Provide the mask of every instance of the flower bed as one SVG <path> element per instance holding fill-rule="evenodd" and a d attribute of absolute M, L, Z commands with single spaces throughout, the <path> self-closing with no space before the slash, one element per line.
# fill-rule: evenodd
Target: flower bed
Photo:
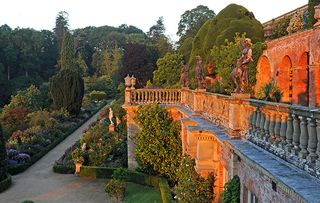
<path fill-rule="evenodd" d="M 52 126 L 47 126 L 43 127 L 44 129 L 33 127 L 23 131 L 18 131 L 14 132 L 10 138 L 7 146 L 8 162 L 8 172 L 13 175 L 17 174 L 25 170 L 37 161 L 82 125 L 96 113 L 105 106 L 108 101 L 98 103 L 89 105 L 86 109 L 82 109 L 81 113 L 77 117 L 73 118 L 66 118 L 58 114 L 51 113 L 55 120 L 48 118 L 51 123 L 47 122 L 42 125 L 54 125 Z"/>

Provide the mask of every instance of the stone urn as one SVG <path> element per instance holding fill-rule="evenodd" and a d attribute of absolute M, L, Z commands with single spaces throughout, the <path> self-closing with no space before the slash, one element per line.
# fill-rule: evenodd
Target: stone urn
<path fill-rule="evenodd" d="M 135 89 L 136 82 L 136 78 L 132 75 L 131 80 L 131 88 L 134 89 Z"/>
<path fill-rule="evenodd" d="M 81 167 L 83 163 L 84 162 L 76 162 L 75 165 L 75 174 L 78 175 L 80 174 Z"/>

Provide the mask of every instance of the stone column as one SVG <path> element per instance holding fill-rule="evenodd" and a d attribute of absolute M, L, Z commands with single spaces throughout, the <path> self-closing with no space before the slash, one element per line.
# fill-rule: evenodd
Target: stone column
<path fill-rule="evenodd" d="M 269 133 L 270 134 L 269 141 L 272 145 L 273 144 L 275 140 L 275 114 L 274 112 L 270 112 L 270 118 Z"/>
<path fill-rule="evenodd" d="M 307 122 L 306 117 L 302 116 L 299 116 L 300 122 L 301 135 L 300 138 L 300 145 L 301 151 L 299 153 L 299 157 L 305 159 L 308 153 L 307 148 L 308 143 L 308 139 Z"/>
<path fill-rule="evenodd" d="M 281 146 L 284 150 L 285 149 L 286 143 L 286 138 L 287 122 L 287 117 L 284 113 L 281 117 L 281 126 L 280 130 Z"/>
<path fill-rule="evenodd" d="M 288 116 L 287 121 L 286 137 L 286 141 L 287 145 L 286 146 L 286 150 L 290 153 L 293 146 L 292 142 L 293 136 L 293 120 L 291 115 L 290 113 L 286 115 Z"/>
<path fill-rule="evenodd" d="M 309 137 L 308 146 L 308 150 L 309 154 L 307 158 L 308 162 L 313 163 L 317 158 L 318 157 L 316 153 L 317 145 L 318 142 L 316 128 L 316 124 L 314 119 L 308 118 L 308 133 Z"/>
<path fill-rule="evenodd" d="M 299 153 L 300 149 L 299 144 L 300 146 L 300 124 L 299 119 L 297 115 L 294 114 L 292 115 L 293 119 L 293 130 L 294 128 L 293 135 L 293 142 L 294 148 L 293 146 L 292 153 L 294 153 L 296 156 Z"/>
<path fill-rule="evenodd" d="M 268 111 L 266 111 L 265 114 L 265 121 L 264 128 L 265 136 L 264 134 L 266 143 L 268 146 L 269 140 L 269 131 L 270 119 L 270 115 Z"/>
<path fill-rule="evenodd" d="M 281 138 L 280 140 L 280 135 L 281 119 L 281 115 L 280 113 L 276 113 L 276 117 L 275 130 L 275 145 L 278 146 L 278 143 L 279 145 Z"/>
<path fill-rule="evenodd" d="M 126 109 L 127 113 L 127 137 L 128 163 L 128 168 L 130 169 L 134 169 L 138 167 L 138 165 L 135 158 L 135 147 L 136 149 L 134 137 L 136 133 L 138 133 L 140 130 L 139 126 L 135 122 L 133 118 L 135 117 L 135 110 L 138 108 L 134 106 L 124 105 L 123 108 Z"/>
<path fill-rule="evenodd" d="M 265 120 L 265 116 L 263 112 L 260 112 L 260 139 L 263 140 L 264 138 L 265 133 L 264 128 Z"/>

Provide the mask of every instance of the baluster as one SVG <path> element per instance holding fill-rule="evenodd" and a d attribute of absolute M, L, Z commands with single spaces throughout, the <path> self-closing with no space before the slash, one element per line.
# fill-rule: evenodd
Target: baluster
<path fill-rule="evenodd" d="M 287 123 L 286 138 L 286 144 L 287 142 L 286 149 L 289 153 L 293 147 L 292 140 L 293 142 L 293 119 L 291 114 L 289 114 L 291 113 L 287 114 Z"/>
<path fill-rule="evenodd" d="M 130 99 L 131 101 L 130 102 L 134 104 L 136 103 L 136 97 L 135 92 L 132 92 L 131 90 Z"/>
<path fill-rule="evenodd" d="M 317 140 L 317 149 L 316 151 L 318 158 L 316 161 L 316 166 L 319 167 L 320 167 L 320 119 L 318 119 L 316 120 L 317 128 L 316 126 Z"/>
<path fill-rule="evenodd" d="M 309 136 L 308 147 L 307 149 L 309 153 L 307 160 L 308 158 L 308 162 L 313 163 L 317 158 L 318 157 L 316 153 L 317 145 L 318 140 L 317 139 L 316 124 L 314 119 L 308 118 L 308 134 Z"/>
<path fill-rule="evenodd" d="M 267 110 L 265 113 L 265 120 L 264 129 L 265 135 L 264 135 L 267 146 L 269 143 L 269 136 L 270 138 L 269 132 L 270 118 L 270 114 Z"/>
<path fill-rule="evenodd" d="M 256 124 L 255 126 L 256 122 L 256 119 L 257 115 L 256 110 L 254 110 L 252 118 L 252 134 L 251 134 L 253 137 L 256 131 Z"/>
<path fill-rule="evenodd" d="M 265 134 L 264 130 L 265 116 L 263 112 L 260 112 L 260 139 L 263 140 L 264 138 L 264 132 Z"/>
<path fill-rule="evenodd" d="M 270 119 L 269 132 L 270 138 L 269 136 L 269 141 L 272 145 L 274 143 L 275 139 L 275 114 L 274 112 L 270 112 Z"/>
<path fill-rule="evenodd" d="M 292 153 L 294 153 L 296 156 L 299 153 L 300 149 L 299 144 L 300 146 L 300 124 L 298 116 L 294 114 L 293 117 L 293 130 L 294 128 L 293 135 L 293 142 L 294 148 L 293 146 Z"/>
<path fill-rule="evenodd" d="M 172 91 L 169 91 L 169 102 L 167 103 L 171 103 L 172 101 Z"/>
<path fill-rule="evenodd" d="M 281 117 L 281 126 L 280 130 L 281 146 L 284 150 L 285 149 L 286 143 L 286 139 L 287 123 L 287 117 L 284 113 Z"/>
<path fill-rule="evenodd" d="M 260 109 L 257 109 L 256 113 L 257 112 L 256 116 L 257 114 L 256 119 L 256 121 L 255 126 L 256 124 L 256 129 L 255 136 L 258 137 L 260 136 L 260 118 L 261 114 Z"/>
<path fill-rule="evenodd" d="M 249 124 L 249 134 L 252 134 L 253 130 L 253 121 L 254 109 L 253 112 L 251 108 L 250 111 L 249 122 L 248 120 Z M 212 103 L 211 106 L 213 106 Z M 214 110 L 213 113 L 214 115 Z"/>
<path fill-rule="evenodd" d="M 166 103 L 169 103 L 170 101 L 170 97 L 169 99 L 170 94 L 169 93 L 171 92 L 167 91 L 167 94 Z"/>
<path fill-rule="evenodd" d="M 280 113 L 276 113 L 276 117 L 275 128 L 275 139 L 276 137 L 275 141 L 275 145 L 278 146 L 281 140 L 280 138 L 280 134 L 281 120 L 281 115 Z"/>
<path fill-rule="evenodd" d="M 307 123 L 306 117 L 302 116 L 299 116 L 300 122 L 300 128 L 301 132 L 300 141 L 300 146 L 301 150 L 299 154 L 299 157 L 305 159 L 308 153 L 307 149 L 308 141 Z"/>

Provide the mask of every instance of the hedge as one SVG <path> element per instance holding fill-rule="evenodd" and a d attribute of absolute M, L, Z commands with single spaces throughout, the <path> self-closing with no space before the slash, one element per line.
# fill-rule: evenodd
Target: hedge
<path fill-rule="evenodd" d="M 7 178 L 0 182 L 0 193 L 4 191 L 9 188 L 12 182 L 12 181 L 11 177 L 8 173 Z"/>
<path fill-rule="evenodd" d="M 55 163 L 53 166 L 53 172 L 61 174 L 73 174 L 75 171 L 75 166 L 73 165 L 69 166 L 71 165 L 64 165 Z"/>
<path fill-rule="evenodd" d="M 160 190 L 161 198 L 163 203 L 170 203 L 172 199 L 169 185 L 166 179 L 161 177 L 147 175 L 147 174 L 137 172 L 129 170 L 127 170 L 127 176 L 126 181 L 135 183 L 143 185 L 151 186 L 156 188 Z M 94 166 L 82 166 L 80 172 L 80 177 L 101 178 L 107 179 L 112 178 L 113 173 L 117 168 L 98 167 Z"/>
<path fill-rule="evenodd" d="M 40 159 L 55 147 L 61 142 L 65 139 L 86 122 L 95 114 L 106 105 L 109 101 L 105 101 L 94 111 L 93 111 L 89 117 L 80 122 L 73 128 L 69 130 L 60 137 L 53 142 L 49 145 L 44 148 L 43 150 L 31 157 L 31 161 L 25 164 L 12 164 L 8 165 L 8 171 L 11 175 L 15 175 L 24 171 Z"/>

